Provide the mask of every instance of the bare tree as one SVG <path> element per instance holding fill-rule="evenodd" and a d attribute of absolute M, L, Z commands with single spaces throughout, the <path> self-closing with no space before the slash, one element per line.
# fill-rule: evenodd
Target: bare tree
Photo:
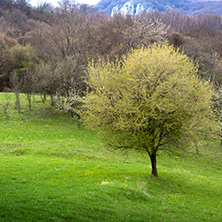
<path fill-rule="evenodd" d="M 58 93 L 61 95 L 66 95 L 70 89 L 74 89 L 78 90 L 81 95 L 85 89 L 85 83 L 84 83 L 82 78 L 84 75 L 84 70 L 85 70 L 84 66 L 79 65 L 80 61 L 71 57 L 70 57 L 66 59 L 68 60 L 59 61 L 55 60 L 52 60 L 47 63 L 40 63 L 40 64 L 36 66 L 36 68 L 35 72 L 33 76 L 34 86 L 35 84 L 35 90 L 43 95 L 49 95 L 51 99 L 51 105 L 54 106 L 54 96 Z"/>
<path fill-rule="evenodd" d="M 133 22 L 131 26 L 129 26 L 129 28 L 125 30 L 124 35 L 124 42 L 129 45 L 129 48 L 139 48 L 142 46 L 147 46 L 152 43 L 157 42 L 162 42 L 167 39 L 166 38 L 169 27 L 165 24 L 162 22 L 160 18 L 152 18 L 149 13 L 144 13 L 139 16 L 134 18 L 132 21 Z"/>
<path fill-rule="evenodd" d="M 79 57 L 81 56 L 83 60 L 87 60 L 87 48 L 88 42 L 87 44 L 86 38 L 88 34 L 88 18 L 85 14 L 83 10 L 81 10 L 77 4 L 69 1 L 62 1 L 60 8 L 58 8 L 53 18 L 53 22 L 51 24 L 51 28 L 48 33 L 48 46 L 46 49 L 48 53 L 61 59 L 65 59 L 71 56 Z"/>
<path fill-rule="evenodd" d="M 32 95 L 34 92 L 34 87 L 33 80 L 32 71 L 28 70 L 27 70 L 25 74 L 24 76 L 23 74 L 23 82 L 22 91 L 24 94 L 24 95 L 28 102 L 29 110 L 30 112 L 32 108 Z"/>
<path fill-rule="evenodd" d="M 5 117 L 7 114 L 7 110 L 10 104 L 10 101 L 11 97 L 9 93 L 5 93 L 5 101 L 1 103 L 3 109 L 4 115 Z"/>
<path fill-rule="evenodd" d="M 18 75 L 15 71 L 11 74 L 10 79 L 10 83 L 11 87 L 15 94 L 16 100 L 15 104 L 19 115 L 20 115 L 21 111 L 20 96 L 21 90 L 22 92 L 23 82 L 23 77 L 22 75 Z"/>
<path fill-rule="evenodd" d="M 51 100 L 51 106 L 54 106 L 54 100 L 53 98 L 59 86 L 60 78 L 59 74 L 56 69 L 57 67 L 57 66 L 56 62 L 52 61 L 47 64 L 45 63 L 40 63 L 40 64 L 36 66 L 35 73 L 33 77 L 34 84 L 35 86 L 35 90 L 39 92 L 43 95 L 49 94 L 48 95 L 50 96 Z"/>

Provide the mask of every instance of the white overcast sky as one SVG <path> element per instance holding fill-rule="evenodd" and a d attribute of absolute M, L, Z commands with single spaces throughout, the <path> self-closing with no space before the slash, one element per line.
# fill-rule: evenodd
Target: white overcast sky
<path fill-rule="evenodd" d="M 29 2 L 32 6 L 36 6 L 40 4 L 45 2 L 50 3 L 54 6 L 58 6 L 57 5 L 60 0 L 30 0 Z M 75 2 L 83 4 L 87 4 L 92 5 L 96 4 L 101 0 L 76 0 Z"/>

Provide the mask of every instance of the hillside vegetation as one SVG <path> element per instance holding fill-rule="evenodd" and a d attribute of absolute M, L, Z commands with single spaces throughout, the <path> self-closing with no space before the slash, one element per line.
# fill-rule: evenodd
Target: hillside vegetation
<path fill-rule="evenodd" d="M 216 222 L 221 221 L 222 193 L 221 177 L 222 161 L 222 155 L 220 143 L 216 141 L 199 146 L 199 156 L 194 149 L 186 153 L 180 152 L 174 152 L 162 153 L 158 158 L 159 178 L 151 177 L 146 153 L 130 152 L 118 150 L 105 149 L 101 140 L 97 137 L 96 133 L 88 130 L 83 126 L 78 129 L 76 120 L 65 114 L 60 114 L 50 107 L 47 99 L 44 105 L 39 96 L 35 95 L 35 99 L 32 105 L 33 111 L 28 111 L 27 99 L 21 94 L 21 112 L 19 116 L 14 105 L 14 94 L 11 94 L 10 104 L 5 117 L 1 109 L 0 122 L 0 185 L 1 189 L 0 196 L 0 221 L 157 221 L 181 221 L 207 221 Z M 1 105 L 5 100 L 5 94 L 1 93 L 0 98 Z"/>
<path fill-rule="evenodd" d="M 68 93 L 69 89 L 74 89 L 82 95 L 86 89 L 86 85 L 83 81 L 89 60 L 105 60 L 117 61 L 131 50 L 149 46 L 156 42 L 161 43 L 166 41 L 186 54 L 198 67 L 198 75 L 202 78 L 206 79 L 212 82 L 216 89 L 220 88 L 221 82 L 222 50 L 222 20 L 219 15 L 207 14 L 201 14 L 194 16 L 190 16 L 173 11 L 161 12 L 156 11 L 148 13 L 143 13 L 137 16 L 125 15 L 117 14 L 112 17 L 108 15 L 97 11 L 93 8 L 85 5 L 79 5 L 71 1 L 64 1 L 58 8 L 53 8 L 48 4 L 43 4 L 35 8 L 30 7 L 26 0 L 21 1 L 5 0 L 0 0 L 2 6 L 0 9 L 0 91 L 11 91 L 31 93 L 36 92 L 49 95 L 52 97 L 58 94 L 64 95 Z"/>
<path fill-rule="evenodd" d="M 0 221 L 151 221 L 162 222 L 182 221 L 221 221 L 222 188 L 221 182 L 222 154 L 219 128 L 221 123 L 222 103 L 222 16 L 207 14 L 190 16 L 172 11 L 143 13 L 137 16 L 117 14 L 112 17 L 86 5 L 80 5 L 72 1 L 63 1 L 57 9 L 45 3 L 33 9 L 26 0 L 0 0 L 0 196 Z M 176 58 L 164 61 L 161 49 L 168 48 L 165 58 L 170 58 L 175 53 L 190 65 L 180 66 Z M 136 55 L 130 59 L 133 52 L 141 52 L 150 49 L 150 54 L 141 57 Z M 105 134 L 107 129 L 111 135 L 102 140 L 98 135 Z M 158 174 L 155 166 L 152 170 L 154 177 L 150 176 L 151 169 L 149 155 L 153 166 L 158 165 Z M 88 130 L 91 121 L 94 131 Z M 98 117 L 87 121 L 86 117 Z M 126 147 L 131 149 L 113 149 Z M 148 152 L 142 152 L 144 147 Z M 185 143 L 181 146 L 182 139 Z M 116 136 L 116 142 L 112 139 Z M 166 148 L 164 153 L 162 147 Z"/>

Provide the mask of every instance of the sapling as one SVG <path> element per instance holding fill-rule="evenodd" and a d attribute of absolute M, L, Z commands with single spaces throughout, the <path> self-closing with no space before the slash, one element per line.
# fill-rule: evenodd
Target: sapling
<path fill-rule="evenodd" d="M 10 100 L 11 98 L 10 94 L 6 93 L 8 94 L 5 94 L 6 101 L 2 102 L 1 104 L 3 109 L 4 115 L 5 117 L 7 114 L 7 110 L 10 104 Z"/>

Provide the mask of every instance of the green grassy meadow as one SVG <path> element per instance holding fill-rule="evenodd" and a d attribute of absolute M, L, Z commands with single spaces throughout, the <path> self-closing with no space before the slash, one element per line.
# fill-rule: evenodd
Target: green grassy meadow
<path fill-rule="evenodd" d="M 14 95 L 12 94 L 6 117 L 0 105 L 0 221 L 65 221 L 116 221 L 191 222 L 218 222 L 222 221 L 222 148 L 219 141 L 210 143 L 199 147 L 200 155 L 196 154 L 195 150 L 191 150 L 187 153 L 180 153 L 160 152 L 157 161 L 159 178 L 150 177 L 151 171 L 150 161 L 146 153 L 140 153 L 133 151 L 126 151 L 105 149 L 103 143 L 98 137 L 96 133 L 88 130 L 83 126 L 78 129 L 76 120 L 71 118 L 68 114 L 61 114 L 50 108 L 49 101 L 43 104 L 40 98 L 36 95 L 32 105 L 32 111 L 28 111 L 28 104 L 25 97 L 21 94 L 21 116 L 15 110 Z M 4 93 L 0 93 L 0 104 L 4 103 L 6 97 Z"/>

